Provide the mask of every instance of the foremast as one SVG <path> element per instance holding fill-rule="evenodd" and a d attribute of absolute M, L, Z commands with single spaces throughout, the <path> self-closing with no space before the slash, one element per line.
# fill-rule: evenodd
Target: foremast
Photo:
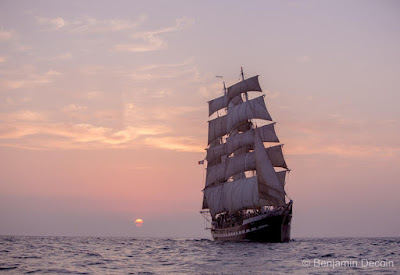
<path fill-rule="evenodd" d="M 256 209 L 265 206 L 279 207 L 285 205 L 285 192 L 284 187 L 286 174 L 289 170 L 283 157 L 282 148 L 274 128 L 274 123 L 266 107 L 263 95 L 249 100 L 248 92 L 262 92 L 258 79 L 258 75 L 247 79 L 244 78 L 243 70 L 241 70 L 242 81 L 226 88 L 224 82 L 224 95 L 209 101 L 209 117 L 217 112 L 217 117 L 209 121 L 208 137 L 206 181 L 204 190 L 203 209 L 209 209 L 210 213 L 213 218 L 218 214 L 223 213 L 233 214 L 239 210 Z M 265 148 L 264 141 L 273 146 Z M 255 120 L 264 126 L 257 127 Z M 225 110 L 225 114 L 220 115 L 219 110 Z"/>

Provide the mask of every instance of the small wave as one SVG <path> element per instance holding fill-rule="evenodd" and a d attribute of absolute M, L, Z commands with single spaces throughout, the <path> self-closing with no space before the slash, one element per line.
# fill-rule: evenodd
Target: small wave
<path fill-rule="evenodd" d="M 11 236 L 9 237 L 3 237 L 2 240 L 6 242 L 15 242 L 16 240 L 16 238 Z"/>
<path fill-rule="evenodd" d="M 40 273 L 43 274 L 75 274 L 77 273 L 69 270 L 63 269 L 56 269 L 52 268 L 54 269 L 39 269 L 31 271 L 26 272 L 26 274 Z"/>
<path fill-rule="evenodd" d="M 325 254 L 319 257 L 323 258 L 329 257 L 333 257 L 336 255 L 333 253 L 327 253 L 329 254 Z"/>
<path fill-rule="evenodd" d="M 8 272 L 14 274 L 96 274 L 113 273 L 118 274 L 132 272 L 132 274 L 172 274 L 176 273 L 187 274 L 249 274 L 249 270 L 254 274 L 265 274 L 266 267 L 272 273 L 288 274 L 292 273 L 309 274 L 319 274 L 323 269 L 316 270 L 301 266 L 303 260 L 311 260 L 317 258 L 324 260 L 341 259 L 345 260 L 376 259 L 386 258 L 390 261 L 396 261 L 400 252 L 399 246 L 400 238 L 382 239 L 373 238 L 359 239 L 312 239 L 298 238 L 296 242 L 281 244 L 275 244 L 247 242 L 215 242 L 207 238 L 179 239 L 144 239 L 134 243 L 128 238 L 46 238 L 36 238 L 16 237 L 13 244 L 4 242 L 4 237 L 0 237 L 0 252 L 6 250 L 10 252 L 0 254 L 0 274 Z M 393 274 L 400 274 L 400 268 L 396 265 L 383 271 Z M 374 243 L 380 244 L 378 246 L 372 245 Z M 360 271 L 355 269 L 350 271 Z"/>
<path fill-rule="evenodd" d="M 94 252 L 90 252 L 86 254 L 86 256 L 93 257 L 103 257 L 99 254 Z"/>
<path fill-rule="evenodd" d="M 39 273 L 43 271 L 41 269 L 37 269 L 39 270 L 27 271 L 26 274 L 28 274 Z"/>
<path fill-rule="evenodd" d="M 384 244 L 400 244 L 400 240 L 398 239 L 386 239 L 381 242 Z"/>
<path fill-rule="evenodd" d="M 87 265 L 100 265 L 105 263 L 102 262 L 92 262 L 90 263 L 85 264 Z"/>
<path fill-rule="evenodd" d="M 41 259 L 41 257 L 39 256 L 16 256 L 12 258 L 21 259 Z"/>
<path fill-rule="evenodd" d="M 222 260 L 215 258 L 210 258 L 212 259 L 208 259 L 207 262 L 219 262 Z"/>
<path fill-rule="evenodd" d="M 3 267 L 0 266 L 0 270 L 10 270 L 18 268 L 17 266 Z"/>
<path fill-rule="evenodd" d="M 166 266 L 174 265 L 174 263 L 168 262 L 164 262 L 166 263 L 161 263 L 161 265 Z"/>

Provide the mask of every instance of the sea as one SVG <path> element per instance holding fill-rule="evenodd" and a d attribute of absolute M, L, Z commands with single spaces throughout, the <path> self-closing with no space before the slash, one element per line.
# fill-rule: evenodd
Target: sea
<path fill-rule="evenodd" d="M 114 237 L 44 237 L 22 236 L 0 236 L 0 274 L 7 274 L 400 274 L 400 238 L 298 238 L 286 243 L 230 242 L 222 242 L 203 239 L 124 238 Z"/>

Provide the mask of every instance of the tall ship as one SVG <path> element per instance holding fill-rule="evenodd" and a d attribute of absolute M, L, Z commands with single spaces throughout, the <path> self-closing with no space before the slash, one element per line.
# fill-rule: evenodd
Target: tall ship
<path fill-rule="evenodd" d="M 211 216 L 209 229 L 214 240 L 250 240 L 266 242 L 290 242 L 290 236 L 293 202 L 287 195 L 285 191 L 285 183 L 286 175 L 289 171 L 283 155 L 282 146 L 275 132 L 275 125 L 266 107 L 263 93 L 258 80 L 258 75 L 250 78 L 245 79 L 242 68 L 241 73 L 241 81 L 227 88 L 224 81 L 224 95 L 209 101 L 208 142 L 206 159 L 207 163 L 205 184 L 202 208 L 201 212 L 206 218 Z M 205 160 L 198 162 L 203 164 Z"/>

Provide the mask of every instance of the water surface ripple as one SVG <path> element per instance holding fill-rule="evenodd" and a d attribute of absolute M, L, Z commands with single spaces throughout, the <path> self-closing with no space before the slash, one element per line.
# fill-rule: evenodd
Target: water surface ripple
<path fill-rule="evenodd" d="M 400 274 L 400 238 L 306 238 L 296 239 L 288 243 L 277 244 L 248 242 L 216 242 L 206 239 L 154 239 L 75 237 L 38 237 L 0 236 L 0 272 L 6 274 L 322 274 Z"/>

